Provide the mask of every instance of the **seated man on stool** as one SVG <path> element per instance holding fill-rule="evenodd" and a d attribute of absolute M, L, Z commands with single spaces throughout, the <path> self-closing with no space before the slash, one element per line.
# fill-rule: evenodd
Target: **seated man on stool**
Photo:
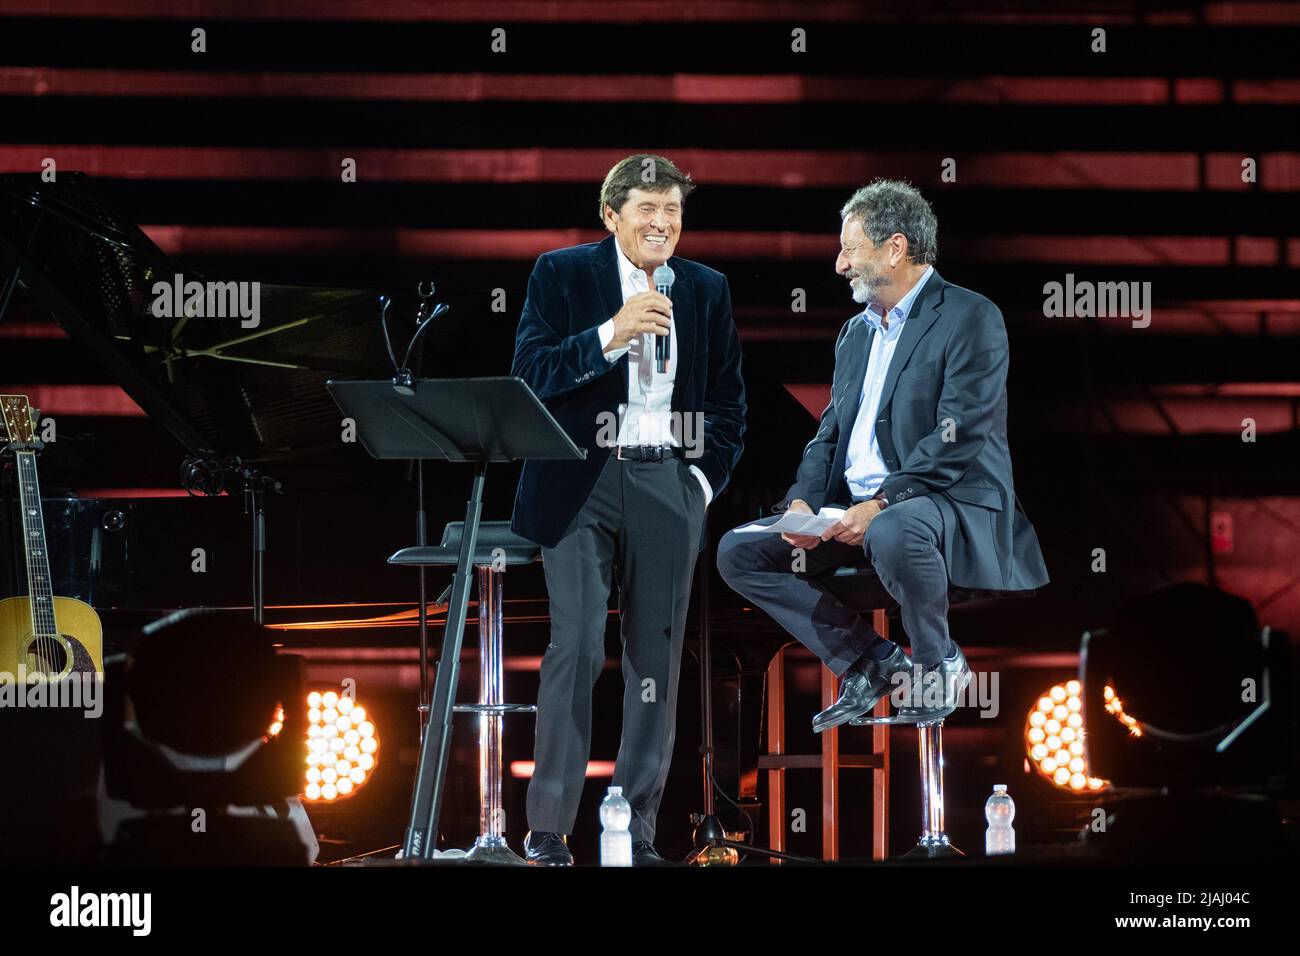
<path fill-rule="evenodd" d="M 794 483 L 776 510 L 812 513 L 827 505 L 848 508 L 820 537 L 729 531 L 718 546 L 717 566 L 728 585 L 768 613 L 842 679 L 839 699 L 812 720 L 817 733 L 863 716 L 897 683 L 909 690 L 897 719 L 916 722 L 939 719 L 952 712 L 971 672 L 962 652 L 948 635 L 949 591 L 1029 592 L 1049 581 L 1035 532 L 1015 497 L 1006 429 L 1008 342 L 1001 312 L 989 299 L 946 281 L 932 268 L 937 256 L 937 220 L 928 202 L 908 183 L 878 180 L 856 192 L 844 206 L 836 271 L 849 282 L 854 301 L 867 307 L 843 326 L 836 344 L 832 393 L 815 436 L 805 449 Z M 843 565 L 863 566 L 855 608 L 901 606 L 901 619 L 913 653 L 910 662 L 900 647 L 882 638 L 858 610 L 847 606 L 825 587 L 826 576 Z M 943 694 L 929 692 L 935 681 Z"/>

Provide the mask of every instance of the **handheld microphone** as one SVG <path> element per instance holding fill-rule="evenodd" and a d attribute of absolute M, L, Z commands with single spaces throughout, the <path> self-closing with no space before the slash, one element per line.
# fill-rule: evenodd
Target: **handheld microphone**
<path fill-rule="evenodd" d="M 675 272 L 665 264 L 656 268 L 653 273 L 653 278 L 657 292 L 671 298 L 671 290 L 675 280 Z M 667 363 L 670 357 L 671 341 L 671 331 L 669 335 L 656 336 L 655 343 L 655 352 L 657 371 L 662 374 L 667 372 Z"/>

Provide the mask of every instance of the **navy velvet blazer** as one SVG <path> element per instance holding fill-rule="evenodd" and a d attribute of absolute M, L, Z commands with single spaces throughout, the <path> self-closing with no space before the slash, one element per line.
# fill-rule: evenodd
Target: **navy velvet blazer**
<path fill-rule="evenodd" d="M 912 304 L 885 378 L 877 416 L 877 438 L 890 472 L 880 488 L 891 505 L 929 494 L 945 515 L 945 559 L 953 585 L 975 591 L 1028 591 L 1044 586 L 1049 579 L 1037 537 L 1015 494 L 1007 431 L 1008 340 L 1001 311 L 986 297 L 945 281 L 935 270 Z M 844 475 L 848 443 L 856 421 L 874 330 L 858 315 L 846 322 L 837 340 L 831 400 L 823 413 L 816 436 L 806 447 L 794 482 L 777 510 L 784 510 L 793 499 L 804 499 L 815 511 L 826 505 L 847 505 L 852 500 Z"/>
<path fill-rule="evenodd" d="M 524 463 L 513 510 L 512 530 L 542 546 L 554 547 L 591 492 L 612 449 L 597 444 L 602 412 L 616 415 L 627 402 L 629 364 L 627 352 L 611 364 L 602 353 L 598 327 L 617 313 L 623 302 L 613 234 L 601 241 L 545 253 L 535 262 L 518 328 L 512 371 L 530 386 L 577 445 L 589 451 L 583 461 L 530 460 Z M 721 273 L 695 262 L 673 256 L 668 263 L 676 275 L 672 295 L 678 354 L 671 408 L 675 413 L 703 413 L 702 454 L 685 460 L 703 471 L 716 497 L 723 491 L 741 454 L 746 410 L 739 338 L 732 316 L 728 283 Z"/>

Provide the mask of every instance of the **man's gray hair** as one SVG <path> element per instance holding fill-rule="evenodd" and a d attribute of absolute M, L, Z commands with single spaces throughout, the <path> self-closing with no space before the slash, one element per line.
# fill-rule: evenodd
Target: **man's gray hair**
<path fill-rule="evenodd" d="M 937 259 L 937 219 L 928 201 L 908 182 L 895 180 L 878 179 L 857 190 L 841 209 L 841 221 L 860 220 L 865 233 L 874 245 L 878 245 L 896 233 L 901 233 L 908 241 L 908 255 L 916 264 L 933 264 Z"/>

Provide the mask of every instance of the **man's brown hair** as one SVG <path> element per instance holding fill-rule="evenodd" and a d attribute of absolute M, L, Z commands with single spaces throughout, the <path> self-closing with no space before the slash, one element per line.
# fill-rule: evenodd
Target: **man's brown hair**
<path fill-rule="evenodd" d="M 612 207 L 616 212 L 620 212 L 632 189 L 638 188 L 648 192 L 667 192 L 674 186 L 679 187 L 683 202 L 696 186 L 689 174 L 684 173 L 670 160 L 663 156 L 652 154 L 634 154 L 619 161 L 609 171 L 601 187 L 598 215 L 603 225 L 605 220 L 604 213 L 606 206 Z"/>

